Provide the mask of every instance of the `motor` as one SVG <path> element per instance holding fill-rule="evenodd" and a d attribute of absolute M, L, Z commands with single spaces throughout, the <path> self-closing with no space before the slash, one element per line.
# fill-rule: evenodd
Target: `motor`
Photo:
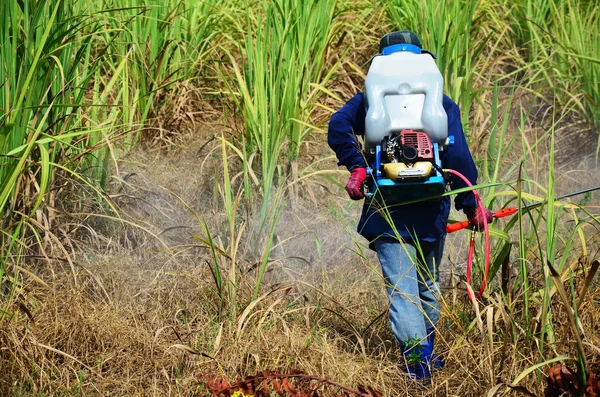
<path fill-rule="evenodd" d="M 383 170 L 383 174 L 394 181 L 415 180 L 423 180 L 429 177 L 433 169 L 434 151 L 429 137 L 426 133 L 410 130 L 404 130 L 399 133 L 394 133 L 389 137 L 385 137 L 382 142 L 382 147 L 387 156 L 387 163 L 382 164 Z"/>
<path fill-rule="evenodd" d="M 367 196 L 381 201 L 386 204 L 391 204 L 420 199 L 427 197 L 438 197 L 446 191 L 446 182 L 441 171 L 441 161 L 437 142 L 432 143 L 428 133 L 406 129 L 392 134 L 383 138 L 380 145 L 376 145 L 367 156 L 370 165 L 369 170 L 371 177 L 367 185 Z"/>

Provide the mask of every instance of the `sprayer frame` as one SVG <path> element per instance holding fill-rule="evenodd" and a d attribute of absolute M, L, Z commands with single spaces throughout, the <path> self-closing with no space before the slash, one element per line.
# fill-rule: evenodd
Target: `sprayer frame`
<path fill-rule="evenodd" d="M 382 145 L 380 144 L 375 146 L 375 153 L 371 155 L 373 159 L 370 167 L 367 167 L 367 173 L 370 177 L 369 180 L 367 197 L 376 199 L 386 204 L 396 204 L 428 197 L 436 197 L 441 200 L 441 195 L 446 191 L 446 182 L 440 170 L 442 169 L 439 144 L 434 142 L 432 148 L 434 155 L 434 169 L 435 174 L 430 176 L 426 180 L 408 181 L 402 181 L 396 182 L 391 179 L 384 176 L 381 170 L 382 166 Z"/>

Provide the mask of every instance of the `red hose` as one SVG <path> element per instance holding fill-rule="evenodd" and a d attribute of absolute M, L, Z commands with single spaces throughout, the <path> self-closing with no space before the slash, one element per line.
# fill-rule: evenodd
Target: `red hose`
<path fill-rule="evenodd" d="M 467 267 L 466 276 L 466 281 L 469 286 L 471 285 L 471 279 L 472 267 L 474 252 L 475 232 L 474 228 L 471 232 L 469 248 L 468 255 Z M 467 289 L 467 292 L 470 299 L 473 300 L 473 298 L 472 293 L 470 289 Z"/>
<path fill-rule="evenodd" d="M 482 295 L 486 288 L 489 271 L 490 259 L 490 252 L 489 231 L 487 222 L 484 222 L 485 250 L 485 271 L 481 288 L 475 297 L 480 298 Z M 471 283 L 471 275 L 473 262 L 474 244 L 474 229 L 471 238 L 468 257 L 466 276 L 466 282 L 470 287 Z M 480 212 L 481 219 L 486 219 L 486 216 L 482 202 L 480 197 L 476 190 L 472 190 L 477 202 L 477 208 Z M 473 186 L 465 176 L 455 170 L 445 169 L 444 171 L 457 176 L 463 180 L 469 187 Z M 468 295 L 471 300 L 475 299 L 468 288 Z"/>

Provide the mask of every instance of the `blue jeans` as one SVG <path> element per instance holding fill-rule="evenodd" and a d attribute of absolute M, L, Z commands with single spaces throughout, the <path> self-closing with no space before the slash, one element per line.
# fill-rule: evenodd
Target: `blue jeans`
<path fill-rule="evenodd" d="M 426 343 L 427 330 L 435 326 L 439 318 L 439 305 L 437 297 L 439 296 L 439 266 L 443 253 L 445 237 L 434 242 L 414 241 L 410 240 L 400 242 L 396 239 L 382 238 L 373 242 L 380 261 L 390 304 L 389 321 L 393 332 L 398 342 L 402 342 L 417 338 Z"/>

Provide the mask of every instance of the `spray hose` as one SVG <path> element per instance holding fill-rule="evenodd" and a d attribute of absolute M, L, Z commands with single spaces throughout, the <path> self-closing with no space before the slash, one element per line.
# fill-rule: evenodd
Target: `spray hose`
<path fill-rule="evenodd" d="M 490 246 L 489 231 L 487 222 L 484 222 L 485 254 L 485 271 L 481 287 L 475 297 L 479 298 L 482 296 L 487 284 L 490 262 Z M 472 228 L 471 237 L 467 263 L 466 278 L 466 283 L 470 288 L 471 282 L 471 277 L 473 262 L 474 248 L 475 228 Z M 486 219 L 483 203 L 480 197 L 476 190 L 472 190 L 477 203 L 477 209 L 480 213 L 481 219 Z M 456 170 L 449 169 L 442 170 L 458 177 L 466 183 L 469 187 L 473 186 L 467 178 Z M 466 221 L 465 222 L 460 222 L 461 227 L 455 229 L 458 230 L 468 226 L 470 222 Z M 467 292 L 470 299 L 475 300 L 471 289 L 467 287 Z M 447 232 L 451 232 L 456 230 L 448 231 L 447 227 Z M 455 224 L 447 226 L 449 227 L 455 225 Z M 466 222 L 466 226 L 462 224 Z"/>

